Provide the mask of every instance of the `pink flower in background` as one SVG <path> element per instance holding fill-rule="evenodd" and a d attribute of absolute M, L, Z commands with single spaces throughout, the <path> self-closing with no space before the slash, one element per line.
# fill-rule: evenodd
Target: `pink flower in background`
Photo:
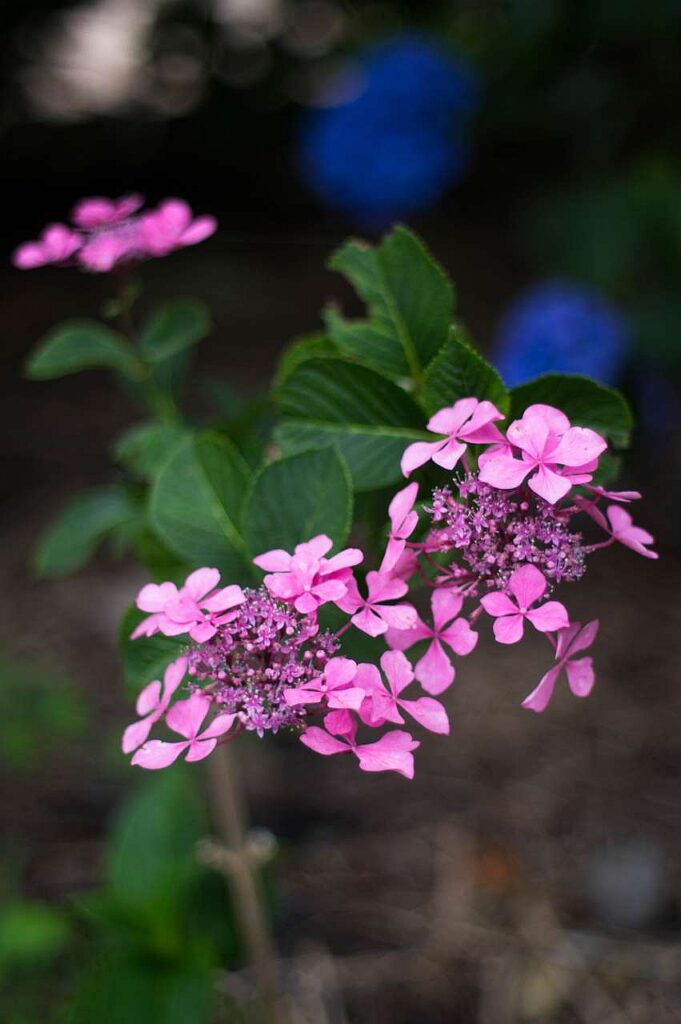
<path fill-rule="evenodd" d="M 363 553 L 358 549 L 346 549 L 329 559 L 323 557 L 332 549 L 333 541 L 328 536 L 321 534 L 295 547 L 293 555 L 281 549 L 275 549 L 260 555 L 253 559 L 254 564 L 269 573 L 264 579 L 264 584 L 273 597 L 293 604 L 296 610 L 304 614 L 314 613 L 323 603 L 337 601 L 345 595 L 347 590 L 347 581 L 351 575 L 351 568 L 363 561 Z"/>
<path fill-rule="evenodd" d="M 89 271 L 103 273 L 108 272 L 119 263 L 142 259 L 143 255 L 136 244 L 136 228 L 113 229 L 91 235 L 84 243 L 77 256 L 79 264 Z"/>
<path fill-rule="evenodd" d="M 15 250 L 12 256 L 12 262 L 18 269 L 31 269 L 51 264 L 58 264 L 67 262 L 81 246 L 81 235 L 62 224 L 51 224 L 46 227 L 38 240 L 24 243 Z"/>
<path fill-rule="evenodd" d="M 218 738 L 228 732 L 237 717 L 231 714 L 218 714 L 201 734 L 200 729 L 212 705 L 210 697 L 197 693 L 185 700 L 176 702 L 166 714 L 165 721 L 171 730 L 185 739 L 178 742 L 168 742 L 156 740 L 147 741 L 134 755 L 131 764 L 147 769 L 161 769 L 167 767 L 186 751 L 186 760 L 191 762 L 202 760 L 211 754 L 217 745 Z"/>
<path fill-rule="evenodd" d="M 565 670 L 570 689 L 575 696 L 581 698 L 588 696 L 592 689 L 595 681 L 592 656 L 586 656 L 575 660 L 574 655 L 591 647 L 596 637 L 600 625 L 597 619 L 584 626 L 577 622 L 559 630 L 556 635 L 556 646 L 555 655 L 557 663 L 544 675 L 536 688 L 522 703 L 522 707 L 541 713 L 548 706 L 561 671 Z"/>
<path fill-rule="evenodd" d="M 342 709 L 359 710 L 366 695 L 363 689 L 351 685 L 357 674 L 357 665 L 355 661 L 341 656 L 328 661 L 322 674 L 299 687 L 286 688 L 283 694 L 288 705 L 292 707 L 303 705 L 318 704 L 326 700 L 329 709 Z"/>
<path fill-rule="evenodd" d="M 507 593 L 500 591 L 490 593 L 482 597 L 481 603 L 486 612 L 495 618 L 494 635 L 498 643 L 509 644 L 515 643 L 523 637 L 525 619 L 529 620 L 536 629 L 542 632 L 553 632 L 569 626 L 567 610 L 560 602 L 550 601 L 536 608 L 531 608 L 544 594 L 547 588 L 547 583 L 541 572 L 532 565 L 527 564 L 516 569 L 509 580 L 508 589 L 516 600 L 512 600 Z"/>
<path fill-rule="evenodd" d="M 409 733 L 397 729 L 386 733 L 377 741 L 366 744 L 357 744 L 356 739 L 357 723 L 347 710 L 330 711 L 324 718 L 324 728 L 313 726 L 306 729 L 300 737 L 301 742 L 314 751 L 325 756 L 351 752 L 358 758 L 360 769 L 368 772 L 395 771 L 412 780 L 414 773 L 413 751 L 420 745 Z"/>
<path fill-rule="evenodd" d="M 390 629 L 386 635 L 386 641 L 393 650 L 405 651 L 421 640 L 429 639 L 430 643 L 426 652 L 415 666 L 415 677 L 430 694 L 439 695 L 452 683 L 455 677 L 455 669 L 445 649 L 445 645 L 455 653 L 462 656 L 468 655 L 475 647 L 478 641 L 478 634 L 472 630 L 466 618 L 457 618 L 463 604 L 463 596 L 450 588 L 436 588 L 431 595 L 433 626 L 429 626 L 419 618 L 412 629 L 404 631 Z"/>
<path fill-rule="evenodd" d="M 341 610 L 352 616 L 351 621 L 357 628 L 373 637 L 383 634 L 391 627 L 398 629 L 408 629 L 416 624 L 417 615 L 413 607 L 408 604 L 393 605 L 386 603 L 404 596 L 408 590 L 407 583 L 399 579 L 374 571 L 367 573 L 366 580 L 368 593 L 366 598 L 362 597 L 354 577 L 347 581 L 347 593 L 335 602 Z"/>
<path fill-rule="evenodd" d="M 592 429 L 571 426 L 567 417 L 558 410 L 548 406 L 535 405 L 528 408 L 521 419 L 512 422 L 507 431 L 507 440 L 521 452 L 521 459 L 516 459 L 511 453 L 505 452 L 486 458 L 481 466 L 479 480 L 500 489 L 515 489 L 529 476 L 529 487 L 552 505 L 568 493 L 574 483 L 587 482 L 596 466 L 598 457 L 607 447 L 605 440 Z"/>
<path fill-rule="evenodd" d="M 126 728 L 123 735 L 122 749 L 125 754 L 130 753 L 146 741 L 154 723 L 160 719 L 169 706 L 171 698 L 182 681 L 187 670 L 187 658 L 183 656 L 171 663 L 165 671 L 163 685 L 157 680 L 150 683 L 139 694 L 136 704 L 136 710 L 141 719 Z"/>
<path fill-rule="evenodd" d="M 233 585 L 217 590 L 220 579 L 219 570 L 212 568 L 201 568 L 190 574 L 180 590 L 171 582 L 146 585 L 138 594 L 136 602 L 138 609 L 152 613 L 138 625 L 132 635 L 133 639 L 143 635 L 150 636 L 157 632 L 170 636 L 188 633 L 194 641 L 203 642 L 214 636 L 219 625 L 231 621 L 237 613 L 236 608 L 246 600 L 240 586 Z"/>
<path fill-rule="evenodd" d="M 139 210 L 144 203 L 144 197 L 138 194 L 129 194 L 116 199 L 111 199 L 103 197 L 89 197 L 79 200 L 75 205 L 71 213 L 71 221 L 80 228 L 90 231 L 110 226 L 128 218 Z"/>
<path fill-rule="evenodd" d="M 379 569 L 380 573 L 390 573 L 397 565 L 405 550 L 407 540 L 411 535 L 418 524 L 418 514 L 413 508 L 418 492 L 418 484 L 411 483 L 394 495 L 388 509 L 391 526 L 387 547 Z"/>
<path fill-rule="evenodd" d="M 431 697 L 424 697 L 409 699 L 402 697 L 402 692 L 415 680 L 414 672 L 410 663 L 404 654 L 398 651 L 388 651 L 381 656 L 380 665 L 388 681 L 388 688 L 385 687 L 375 666 L 369 664 L 365 665 L 366 674 L 361 677 L 363 685 L 368 688 L 366 705 L 362 708 L 361 715 L 363 721 L 370 726 L 379 726 L 387 722 L 401 724 L 405 722 L 399 710 L 404 710 L 427 730 L 441 734 L 449 734 L 449 721 L 443 705 Z"/>
<path fill-rule="evenodd" d="M 401 467 L 403 475 L 407 477 L 417 468 L 431 460 L 444 469 L 452 470 L 466 451 L 467 443 L 482 444 L 504 441 L 502 435 L 494 425 L 494 421 L 504 419 L 503 415 L 490 401 L 481 401 L 472 397 L 458 400 L 452 407 L 441 409 L 431 417 L 426 428 L 433 433 L 446 435 L 442 440 L 434 442 L 416 442 L 408 447 L 402 456 Z"/>
<path fill-rule="evenodd" d="M 139 230 L 140 245 L 150 254 L 156 256 L 164 256 L 176 249 L 196 244 L 208 238 L 217 230 L 217 220 L 211 216 L 202 216 L 194 218 L 191 208 L 185 201 L 178 199 L 165 199 L 156 210 L 142 215 Z"/>

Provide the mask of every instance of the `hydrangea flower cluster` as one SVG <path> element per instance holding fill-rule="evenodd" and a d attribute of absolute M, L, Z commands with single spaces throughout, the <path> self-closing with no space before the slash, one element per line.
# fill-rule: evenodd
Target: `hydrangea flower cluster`
<path fill-rule="evenodd" d="M 133 263 L 166 255 L 178 249 L 199 243 L 215 232 L 218 223 L 213 216 L 195 217 L 186 201 L 172 198 L 164 200 L 156 209 L 143 211 L 144 198 L 136 193 L 114 199 L 91 197 L 80 200 L 71 211 L 71 226 L 59 223 L 48 225 L 37 240 L 24 243 L 15 250 L 12 257 L 14 265 L 20 269 L 32 269 L 50 264 L 77 266 L 86 271 L 104 273 L 113 270 L 117 265 Z"/>
<path fill-rule="evenodd" d="M 574 696 L 587 697 L 596 681 L 590 650 L 599 624 L 572 622 L 564 602 L 553 597 L 556 586 L 581 579 L 591 553 L 618 542 L 649 559 L 657 558 L 650 533 L 635 525 L 625 505 L 641 497 L 636 491 L 608 491 L 593 481 L 607 441 L 591 429 L 573 425 L 562 411 L 547 405 L 532 405 L 502 432 L 503 414 L 490 402 L 467 397 L 433 415 L 428 426 L 435 440 L 412 443 L 401 457 L 405 477 L 431 461 L 447 475 L 443 483 L 419 503 L 419 483 L 410 481 L 390 500 L 387 542 L 380 564 L 359 581 L 355 575 L 365 555 L 355 547 L 332 555 L 333 541 L 323 534 L 301 542 L 292 553 L 277 548 L 253 559 L 266 574 L 260 589 L 221 586 L 217 569 L 199 568 L 178 588 L 174 583 L 148 584 L 138 593 L 137 606 L 147 614 L 132 636 L 187 635 L 186 650 L 167 668 L 163 681 L 151 681 L 137 700 L 138 719 L 124 733 L 123 748 L 134 764 L 151 770 L 165 767 L 183 755 L 189 761 L 201 760 L 246 729 L 259 734 L 292 729 L 308 749 L 325 756 L 349 752 L 366 772 L 394 771 L 412 779 L 417 740 L 405 722 L 439 735 L 449 734 L 449 719 L 439 697 L 456 679 L 456 659 L 469 655 L 478 643 L 480 626 L 487 620 L 497 643 L 513 646 L 530 630 L 548 638 L 553 662 L 521 706 L 536 712 L 544 711 L 563 672 Z M 343 654 L 343 637 L 351 628 L 383 641 L 378 664 L 356 661 Z M 323 626 L 326 605 L 332 605 L 346 617 L 335 633 Z M 409 599 L 420 587 L 430 592 L 430 611 L 420 613 Z M 152 728 L 162 721 L 181 739 L 149 739 Z M 605 538 L 590 542 L 576 519 L 597 524 Z"/>

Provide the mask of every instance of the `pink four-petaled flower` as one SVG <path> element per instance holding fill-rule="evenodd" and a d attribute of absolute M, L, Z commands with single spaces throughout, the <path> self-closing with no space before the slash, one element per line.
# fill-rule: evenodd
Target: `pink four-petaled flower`
<path fill-rule="evenodd" d="M 598 457 L 607 447 L 605 440 L 592 429 L 571 426 L 567 417 L 559 410 L 543 405 L 529 406 L 522 418 L 511 423 L 507 431 L 507 441 L 520 451 L 521 458 L 517 460 L 508 449 L 487 453 L 480 461 L 480 481 L 501 489 L 515 489 L 529 476 L 528 487 L 552 505 L 568 493 L 573 484 L 588 482 L 597 464 Z"/>
<path fill-rule="evenodd" d="M 441 703 L 430 697 L 404 698 L 401 693 L 415 680 L 414 672 L 410 663 L 401 651 L 387 651 L 381 656 L 380 664 L 388 682 L 388 688 L 384 686 L 377 668 L 371 664 L 364 664 L 359 667 L 357 681 L 366 689 L 366 698 L 359 715 L 366 724 L 376 727 L 388 722 L 403 724 L 404 720 L 401 714 L 401 710 L 405 711 L 421 725 L 429 731 L 440 734 L 449 734 L 449 721 L 445 710 Z"/>
<path fill-rule="evenodd" d="M 201 568 L 190 574 L 180 590 L 170 581 L 159 584 L 149 584 L 142 588 L 137 596 L 136 603 L 138 608 L 151 614 L 138 625 L 132 635 L 133 639 L 143 635 L 150 636 L 158 632 L 171 636 L 187 633 L 197 642 L 204 642 L 214 636 L 219 625 L 231 621 L 238 613 L 236 609 L 245 599 L 242 589 L 235 584 L 217 590 L 220 579 L 219 570 L 212 568 Z"/>
<path fill-rule="evenodd" d="M 229 731 L 235 720 L 236 716 L 232 714 L 221 714 L 216 716 L 202 733 L 201 727 L 213 703 L 209 697 L 196 692 L 187 699 L 175 703 L 167 712 L 165 720 L 170 729 L 185 738 L 178 742 L 168 742 L 157 740 L 149 741 L 139 748 L 132 759 L 131 764 L 147 769 L 159 769 L 167 767 L 186 751 L 186 760 L 191 762 L 201 760 L 210 755 L 216 747 L 218 739 Z"/>
<path fill-rule="evenodd" d="M 139 694 L 136 704 L 136 710 L 141 719 L 125 728 L 122 741 L 122 751 L 127 754 L 132 752 L 145 742 L 155 722 L 159 720 L 170 705 L 171 698 L 184 678 L 187 668 L 187 658 L 182 656 L 171 663 L 165 670 L 163 684 L 157 680 L 150 683 Z"/>
<path fill-rule="evenodd" d="M 302 614 L 314 613 L 323 603 L 337 601 L 346 594 L 346 583 L 351 574 L 351 568 L 362 561 L 363 553 L 358 549 L 349 548 L 330 558 L 323 557 L 332 549 L 333 541 L 327 536 L 322 534 L 296 546 L 293 555 L 281 549 L 274 549 L 260 555 L 253 559 L 255 565 L 269 573 L 264 579 L 265 585 L 272 596 L 292 604 Z"/>
<path fill-rule="evenodd" d="M 629 511 L 617 505 L 609 505 L 605 515 L 592 503 L 583 499 L 577 502 L 582 509 L 586 512 L 615 540 L 639 554 L 650 559 L 658 559 L 658 553 L 651 550 L 647 545 L 654 543 L 654 537 L 646 530 L 635 525 Z"/>
<path fill-rule="evenodd" d="M 428 431 L 446 436 L 442 439 L 434 442 L 415 442 L 404 451 L 401 461 L 402 474 L 408 477 L 414 470 L 431 460 L 444 469 L 453 470 L 466 450 L 468 443 L 483 444 L 503 441 L 502 436 L 493 421 L 504 419 L 503 414 L 490 402 L 471 397 L 458 400 L 453 406 L 440 410 L 431 417 L 427 425 Z"/>
<path fill-rule="evenodd" d="M 144 202 L 144 197 L 138 194 L 129 194 L 116 199 L 112 199 L 104 197 L 87 197 L 78 201 L 71 212 L 71 220 L 79 227 L 85 230 L 92 231 L 116 224 L 129 217 L 140 209 Z"/>
<path fill-rule="evenodd" d="M 142 215 L 139 227 L 139 240 L 143 249 L 155 256 L 164 256 L 176 249 L 196 244 L 206 239 L 215 232 L 217 225 L 216 219 L 211 216 L 202 216 L 194 218 L 191 208 L 185 201 L 178 199 L 167 199 L 155 210 Z"/>
<path fill-rule="evenodd" d="M 358 711 L 365 697 L 365 690 L 351 685 L 357 673 L 357 665 L 354 660 L 343 657 L 336 657 L 328 661 L 322 674 L 299 687 L 292 687 L 284 690 L 284 696 L 288 705 L 293 707 L 303 705 L 318 704 L 325 700 L 329 709 L 348 709 Z"/>
<path fill-rule="evenodd" d="M 62 224 L 51 224 L 46 227 L 38 240 L 26 242 L 19 246 L 12 255 L 12 262 L 18 269 L 31 269 L 51 264 L 65 263 L 81 246 L 81 238 L 79 234 Z"/>
<path fill-rule="evenodd" d="M 481 603 L 486 612 L 495 618 L 494 627 L 494 634 L 497 641 L 504 644 L 516 643 L 522 638 L 524 631 L 524 619 L 530 621 L 535 628 L 542 632 L 553 632 L 569 625 L 568 614 L 565 608 L 560 602 L 550 601 L 536 608 L 531 607 L 541 599 L 548 587 L 543 575 L 534 565 L 526 564 L 515 570 L 510 579 L 507 588 L 514 597 L 515 601 L 505 592 L 499 591 L 490 593 L 481 598 Z"/>
<path fill-rule="evenodd" d="M 407 631 L 389 630 L 385 638 L 391 648 L 402 651 L 408 649 L 421 640 L 430 639 L 428 649 L 415 666 L 415 677 L 430 694 L 439 695 L 454 681 L 455 669 L 444 647 L 448 646 L 454 653 L 463 656 L 468 655 L 477 644 L 478 635 L 470 626 L 466 619 L 457 617 L 463 605 L 463 596 L 450 588 L 439 587 L 434 590 L 431 597 L 431 604 L 433 623 L 432 628 L 419 618 L 413 628 Z"/>
<path fill-rule="evenodd" d="M 366 576 L 367 598 L 361 596 L 354 576 L 347 581 L 347 593 L 335 602 L 341 610 L 351 615 L 351 621 L 357 628 L 373 637 L 384 634 L 390 627 L 397 629 L 408 629 L 415 625 L 417 617 L 414 608 L 408 604 L 395 605 L 386 603 L 402 597 L 408 592 L 408 585 L 406 581 L 371 570 Z"/>
<path fill-rule="evenodd" d="M 358 759 L 360 769 L 369 772 L 395 771 L 412 780 L 414 773 L 413 751 L 420 745 L 407 731 L 394 730 L 384 734 L 378 741 L 360 745 L 356 741 L 357 722 L 347 710 L 330 711 L 324 718 L 324 728 L 313 726 L 306 729 L 300 737 L 301 742 L 317 753 L 327 755 L 352 752 Z"/>
<path fill-rule="evenodd" d="M 543 712 L 550 702 L 557 681 L 561 671 L 565 670 L 570 689 L 575 696 L 581 698 L 588 696 L 592 689 L 595 681 L 592 656 L 587 656 L 576 659 L 573 656 L 591 647 L 597 635 L 599 624 L 598 620 L 594 620 L 584 626 L 577 622 L 557 631 L 555 652 L 556 664 L 546 672 L 535 689 L 522 703 L 522 707 L 532 710 L 537 713 Z"/>

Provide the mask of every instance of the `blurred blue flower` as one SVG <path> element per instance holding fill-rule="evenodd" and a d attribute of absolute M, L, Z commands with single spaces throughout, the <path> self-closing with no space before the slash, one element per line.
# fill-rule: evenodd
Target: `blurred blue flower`
<path fill-rule="evenodd" d="M 630 333 L 627 321 L 599 293 L 578 284 L 548 280 L 525 291 L 508 309 L 499 325 L 492 351 L 492 358 L 507 385 L 515 386 L 544 373 L 559 372 L 584 374 L 604 383 L 616 383 L 621 377 L 629 347 Z"/>
<path fill-rule="evenodd" d="M 393 220 L 431 207 L 464 172 L 469 161 L 465 127 L 479 103 L 479 77 L 464 62 L 452 58 L 424 36 L 401 36 L 363 53 L 354 81 L 345 76 L 335 82 L 336 103 L 305 114 L 298 145 L 302 178 L 324 203 L 349 215 L 353 220 L 378 229 Z"/>

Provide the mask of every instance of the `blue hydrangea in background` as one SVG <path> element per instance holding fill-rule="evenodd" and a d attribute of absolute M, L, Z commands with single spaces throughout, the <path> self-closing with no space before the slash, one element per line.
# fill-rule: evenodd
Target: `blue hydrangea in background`
<path fill-rule="evenodd" d="M 499 326 L 493 348 L 492 358 L 508 386 L 515 386 L 544 373 L 563 372 L 584 374 L 604 383 L 617 383 L 621 378 L 629 347 L 630 333 L 627 321 L 599 293 L 580 285 L 566 282 L 548 281 L 537 285 L 524 292 L 508 309 Z"/>
<path fill-rule="evenodd" d="M 323 203 L 367 227 L 379 229 L 395 219 L 428 209 L 462 176 L 468 164 L 467 125 L 480 100 L 478 76 L 464 62 L 454 59 L 425 37 L 403 35 L 367 51 L 360 57 L 354 89 L 345 101 L 341 93 L 349 86 L 345 76 L 336 83 L 339 103 L 310 111 L 303 118 L 299 143 L 299 162 L 303 179 Z"/>

